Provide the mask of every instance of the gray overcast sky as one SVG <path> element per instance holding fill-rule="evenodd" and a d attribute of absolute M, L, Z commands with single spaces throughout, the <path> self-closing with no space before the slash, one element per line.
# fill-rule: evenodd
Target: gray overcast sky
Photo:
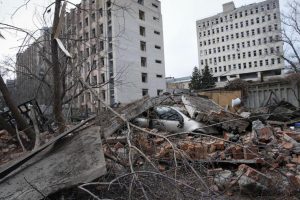
<path fill-rule="evenodd" d="M 166 66 L 166 76 L 180 77 L 190 75 L 194 66 L 198 66 L 197 42 L 196 33 L 196 21 L 216 14 L 222 12 L 222 4 L 231 1 L 229 0 L 161 0 L 162 4 L 163 25 L 164 31 L 165 60 Z M 0 0 L 0 22 L 12 24 L 23 28 L 35 30 L 35 29 L 40 28 L 41 21 L 37 14 L 52 0 L 31 0 L 29 6 L 21 8 L 16 15 L 11 19 L 11 15 L 16 9 L 19 6 L 28 0 Z M 2 33 L 6 38 L 6 40 L 0 40 L 0 59 L 3 59 L 3 56 L 7 55 L 11 55 L 16 52 L 16 46 L 20 45 L 22 41 L 19 36 L 14 32 L 2 32 Z M 236 7 L 263 1 L 261 0 L 234 0 Z M 280 0 L 281 8 L 284 8 L 287 0 Z M 75 3 L 81 2 L 80 0 L 70 0 Z"/>

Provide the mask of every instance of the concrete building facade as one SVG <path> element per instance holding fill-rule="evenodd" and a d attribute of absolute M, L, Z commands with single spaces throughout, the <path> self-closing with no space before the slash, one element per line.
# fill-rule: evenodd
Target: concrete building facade
<path fill-rule="evenodd" d="M 50 29 L 44 28 L 40 32 L 41 36 L 27 48 L 23 52 L 16 54 L 16 73 L 17 77 L 15 81 L 17 94 L 15 100 L 18 105 L 29 100 L 36 99 L 40 104 L 44 104 L 46 105 L 51 103 L 53 94 L 51 88 L 51 79 L 50 75 L 51 71 L 44 58 L 47 57 L 49 58 L 50 44 Z"/>
<path fill-rule="evenodd" d="M 163 31 L 162 25 L 161 4 L 159 0 L 82 0 L 81 4 L 67 13 L 64 19 L 63 27 L 60 37 L 64 45 L 72 56 L 71 62 L 65 62 L 69 76 L 65 77 L 68 86 L 74 84 L 74 71 L 79 72 L 82 79 L 86 81 L 99 92 L 102 99 L 108 104 L 112 105 L 116 103 L 128 103 L 141 98 L 146 95 L 155 96 L 160 94 L 166 90 L 164 56 Z M 82 109 L 86 107 L 93 112 L 98 107 L 97 102 L 89 91 L 85 90 L 74 98 L 71 104 Z M 66 92 L 66 98 L 82 90 L 82 86 L 79 85 Z"/>
<path fill-rule="evenodd" d="M 284 60 L 279 56 L 283 54 L 283 42 L 280 41 L 281 35 L 281 24 L 280 17 L 279 0 L 267 0 L 259 3 L 255 3 L 238 8 L 235 7 L 234 2 L 230 2 L 223 5 L 223 12 L 208 18 L 203 19 L 196 22 L 197 28 L 198 54 L 200 71 L 207 65 L 215 78 L 218 86 L 222 86 L 229 80 L 240 78 L 246 80 L 259 80 L 266 77 L 271 77 L 281 75 L 284 64 Z"/>

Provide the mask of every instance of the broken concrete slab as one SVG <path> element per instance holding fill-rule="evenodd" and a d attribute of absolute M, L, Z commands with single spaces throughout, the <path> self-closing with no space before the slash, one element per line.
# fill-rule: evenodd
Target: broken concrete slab
<path fill-rule="evenodd" d="M 122 115 L 125 119 L 129 121 L 151 108 L 162 103 L 166 103 L 172 101 L 173 101 L 169 95 L 163 95 L 155 97 L 149 98 L 151 97 L 146 97 L 140 100 L 134 102 L 117 111 L 120 115 Z M 110 117 L 102 118 L 100 124 L 104 125 L 103 126 L 103 132 L 105 137 L 109 137 L 110 136 L 121 127 L 124 123 L 124 121 L 117 116 L 113 115 Z"/>
<path fill-rule="evenodd" d="M 220 127 L 228 131 L 237 130 L 238 132 L 242 132 L 249 126 L 249 122 L 244 118 L 236 114 L 229 112 L 225 111 L 223 108 L 218 105 L 213 101 L 209 99 L 206 99 L 201 97 L 184 95 L 183 97 L 182 95 L 182 101 L 186 108 L 191 118 L 195 119 L 197 121 L 212 124 L 210 125 L 215 125 L 216 127 Z"/>
<path fill-rule="evenodd" d="M 223 110 L 219 112 L 211 112 L 208 117 L 207 119 L 209 124 L 216 125 L 214 126 L 220 127 L 225 130 L 230 131 L 236 131 L 240 133 L 244 132 L 249 125 L 250 123 L 244 118 L 240 117 L 240 116 L 233 113 L 227 112 Z"/>
<path fill-rule="evenodd" d="M 99 127 L 94 126 L 68 136 L 58 141 L 40 152 L 0 181 L 0 189 L 1 187 L 0 199 L 11 200 L 23 200 L 42 199 L 46 196 L 61 189 L 66 188 L 85 182 L 91 181 L 105 174 L 106 172 L 106 165 L 102 148 Z"/>
<path fill-rule="evenodd" d="M 198 118 L 199 120 L 204 121 L 207 117 L 207 116 L 211 111 L 220 112 L 222 109 L 222 107 L 221 107 L 213 101 L 212 100 L 201 97 L 184 95 L 182 97 L 182 101 L 186 108 L 191 118 L 194 119 Z"/>

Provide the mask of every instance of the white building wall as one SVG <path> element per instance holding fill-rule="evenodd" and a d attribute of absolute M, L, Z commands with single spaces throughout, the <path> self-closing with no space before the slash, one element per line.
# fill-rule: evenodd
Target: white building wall
<path fill-rule="evenodd" d="M 113 52 L 115 72 L 115 97 L 117 102 L 126 103 L 142 98 L 143 94 L 142 91 L 147 89 L 150 96 L 157 96 L 158 90 L 166 90 L 165 76 L 164 55 L 162 20 L 160 2 L 156 0 L 144 0 L 144 5 L 139 4 L 134 0 L 119 0 L 115 3 L 130 8 L 127 11 L 114 9 L 112 25 L 113 27 Z M 147 63 L 146 67 L 141 66 L 141 57 L 145 57 L 147 59 Z M 140 45 L 141 40 L 146 43 L 146 51 L 142 51 Z M 143 11 L 145 14 L 145 20 L 139 19 L 139 11 Z M 145 36 L 140 35 L 140 26 L 145 28 Z M 147 82 L 142 82 L 142 73 L 147 74 Z M 155 63 L 158 59 L 162 63 Z M 160 34 L 155 34 L 154 31 L 158 31 Z M 155 48 L 155 46 L 161 47 L 159 49 Z M 157 8 L 152 5 L 153 3 Z"/>
<path fill-rule="evenodd" d="M 71 53 L 77 56 L 73 63 L 79 67 L 83 80 L 87 77 L 94 61 L 96 62 L 96 67 L 90 74 L 90 80 L 95 76 L 97 80 L 97 85 L 102 84 L 102 74 L 107 84 L 97 89 L 103 99 L 107 104 L 122 103 L 129 103 L 135 100 L 142 98 L 143 90 L 147 89 L 150 96 L 157 96 L 157 90 L 166 91 L 164 56 L 162 21 L 160 1 L 156 0 L 144 0 L 143 4 L 139 4 L 137 0 L 114 0 L 108 5 L 109 0 L 83 0 L 79 6 L 83 9 L 74 9 L 67 15 L 71 22 L 64 23 L 66 31 L 73 25 L 75 29 L 75 39 L 78 41 L 71 45 Z M 88 108 L 94 112 L 98 104 L 94 101 L 90 92 L 86 90 L 77 100 L 79 107 L 83 109 Z M 147 57 L 147 66 L 142 68 L 141 64 L 141 57 Z M 144 53 L 140 48 L 140 41 L 146 42 L 146 50 Z M 140 36 L 140 26 L 144 27 L 146 31 L 146 36 Z M 145 12 L 145 20 L 139 19 L 139 10 Z M 147 73 L 147 83 L 142 83 L 142 73 Z M 92 49 L 95 44 L 96 48 L 96 53 L 92 53 Z M 103 33 L 100 32 L 100 26 L 103 26 Z M 96 33 L 96 39 L 93 35 L 93 28 Z M 155 63 L 155 60 L 160 60 L 161 64 Z M 155 45 L 160 46 L 162 49 L 156 49 Z M 87 49 L 89 49 L 89 55 L 85 54 Z M 155 34 L 154 30 L 159 32 L 159 35 Z M 100 48 L 102 42 L 104 49 Z M 87 17 L 88 19 L 88 24 L 85 23 Z"/>
<path fill-rule="evenodd" d="M 239 78 L 247 80 L 256 80 L 260 79 L 262 75 L 267 76 L 280 73 L 284 65 L 284 61 L 278 56 L 283 54 L 283 43 L 277 40 L 281 37 L 281 26 L 280 19 L 279 0 L 268 0 L 264 2 L 252 4 L 238 8 L 235 8 L 232 2 L 223 6 L 225 11 L 221 13 L 211 17 L 197 21 L 198 54 L 200 70 L 204 69 L 207 64 L 214 76 L 218 79 L 219 85 L 223 85 L 228 80 Z"/>

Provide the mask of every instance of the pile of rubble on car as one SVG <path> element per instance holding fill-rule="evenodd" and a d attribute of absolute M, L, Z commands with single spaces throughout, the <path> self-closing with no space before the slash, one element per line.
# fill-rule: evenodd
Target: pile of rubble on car
<path fill-rule="evenodd" d="M 228 111 L 207 98 L 187 95 L 179 96 L 164 95 L 154 98 L 148 97 L 123 107 L 113 109 L 109 107 L 98 116 L 92 117 L 57 137 L 52 138 L 39 149 L 32 152 L 15 162 L 0 169 L 0 185 L 5 191 L 0 198 L 15 199 L 36 199 L 64 197 L 71 199 L 85 198 L 90 195 L 95 199 L 165 199 L 234 198 L 248 198 L 260 196 L 294 198 L 299 198 L 300 184 L 300 134 L 297 130 L 300 114 L 299 110 L 291 104 L 284 102 L 254 110 L 247 110 L 241 106 L 236 112 Z M 5 143 L 5 138 L 0 131 L 0 144 Z M 2 155 L 16 151 L 12 149 L 4 152 L 1 146 Z M 37 174 L 33 175 L 37 169 L 41 170 Z"/>

